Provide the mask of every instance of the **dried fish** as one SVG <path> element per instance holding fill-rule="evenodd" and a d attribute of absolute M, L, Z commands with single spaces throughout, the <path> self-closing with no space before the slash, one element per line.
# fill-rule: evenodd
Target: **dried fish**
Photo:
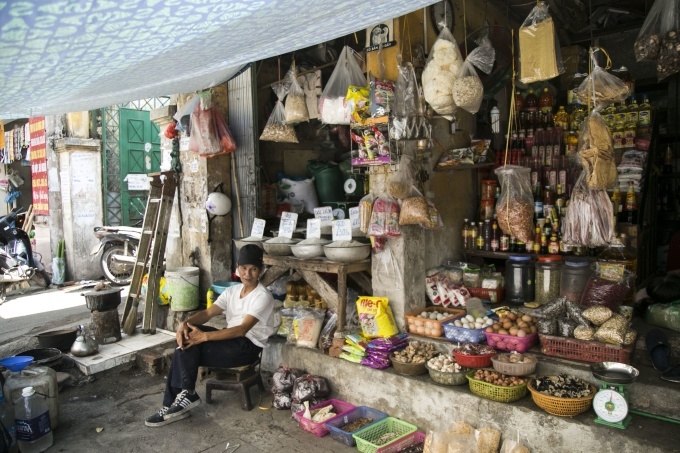
<path fill-rule="evenodd" d="M 583 171 L 577 180 L 562 228 L 562 234 L 564 242 L 571 245 L 585 245 L 591 248 L 607 245 L 613 236 L 613 208 L 605 189 L 592 190 L 587 187 L 587 172 Z"/>

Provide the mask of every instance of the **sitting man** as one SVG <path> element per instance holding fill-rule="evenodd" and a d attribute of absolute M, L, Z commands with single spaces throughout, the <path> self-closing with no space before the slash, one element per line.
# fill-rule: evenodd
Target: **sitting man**
<path fill-rule="evenodd" d="M 189 417 L 191 409 L 201 404 L 201 400 L 195 390 L 199 367 L 236 367 L 251 364 L 257 360 L 270 335 L 275 332 L 274 319 L 274 305 L 272 295 L 259 281 L 263 266 L 263 251 L 252 243 L 241 248 L 238 259 L 238 271 L 242 284 L 229 287 L 219 297 L 212 306 L 191 316 L 178 327 L 176 337 L 178 346 L 174 354 L 168 374 L 162 408 L 145 420 L 145 425 L 154 427 L 161 426 Z M 227 328 L 220 330 L 204 325 L 208 320 L 223 313 L 226 317 Z"/>

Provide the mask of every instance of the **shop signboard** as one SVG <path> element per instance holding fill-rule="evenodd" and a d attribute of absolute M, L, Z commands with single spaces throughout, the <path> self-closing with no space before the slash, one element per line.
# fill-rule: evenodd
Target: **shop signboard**
<path fill-rule="evenodd" d="M 366 45 L 364 49 L 366 52 L 377 51 L 382 43 L 383 48 L 391 47 L 396 45 L 396 41 L 394 38 L 394 20 L 390 19 L 367 29 L 366 34 Z"/>
<path fill-rule="evenodd" d="M 45 117 L 35 117 L 29 119 L 30 141 L 30 160 L 32 183 L 32 199 L 34 214 L 39 215 L 49 215 L 49 207 L 47 166 L 46 149 Z"/>
<path fill-rule="evenodd" d="M 321 237 L 321 221 L 318 219 L 307 219 L 307 230 L 306 239 L 314 238 L 318 238 L 317 239 Z"/>
<path fill-rule="evenodd" d="M 250 236 L 253 237 L 261 239 L 263 238 L 266 222 L 265 220 L 257 218 L 255 218 L 252 227 Z"/>

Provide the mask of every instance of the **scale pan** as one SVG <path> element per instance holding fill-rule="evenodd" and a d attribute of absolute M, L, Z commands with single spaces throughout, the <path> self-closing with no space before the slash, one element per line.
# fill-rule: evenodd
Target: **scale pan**
<path fill-rule="evenodd" d="M 616 362 L 602 362 L 600 363 L 592 364 L 590 367 L 592 373 L 595 378 L 608 383 L 617 384 L 630 384 L 634 382 L 639 375 L 639 371 L 632 366 Z"/>

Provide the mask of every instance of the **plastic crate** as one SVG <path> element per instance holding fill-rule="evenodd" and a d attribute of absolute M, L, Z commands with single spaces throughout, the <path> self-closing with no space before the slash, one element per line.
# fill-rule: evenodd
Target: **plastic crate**
<path fill-rule="evenodd" d="M 484 355 L 474 355 L 460 354 L 454 350 L 453 353 L 455 360 L 461 367 L 472 368 L 485 368 L 491 366 L 491 357 L 495 356 L 496 352 L 491 353 Z"/>
<path fill-rule="evenodd" d="M 628 346 L 622 346 L 609 344 L 597 341 L 584 340 L 555 336 L 539 334 L 541 348 L 541 352 L 546 355 L 576 360 L 596 363 L 609 361 L 630 364 L 633 356 L 635 343 Z"/>
<path fill-rule="evenodd" d="M 363 453 L 376 453 L 378 448 L 387 446 L 416 431 L 418 427 L 393 417 L 388 417 L 380 421 L 364 428 L 353 434 L 356 444 L 358 450 Z M 395 433 L 398 437 L 382 444 L 377 444 L 373 443 L 386 433 Z"/>
<path fill-rule="evenodd" d="M 474 378 L 475 370 L 468 372 L 467 377 L 469 381 L 470 389 L 474 394 L 494 401 L 506 403 L 517 401 L 525 396 L 527 392 L 527 383 L 528 379 L 522 384 L 517 386 L 507 387 L 500 386 L 488 383 Z"/>
<path fill-rule="evenodd" d="M 484 333 L 485 328 L 477 329 L 471 329 L 455 326 L 454 322 L 462 318 L 462 316 L 460 316 L 443 324 L 444 332 L 446 338 L 451 341 L 462 342 L 480 343 L 486 340 L 486 337 Z"/>
<path fill-rule="evenodd" d="M 424 443 L 427 434 L 420 432 L 416 431 L 401 438 L 391 443 L 386 446 L 378 448 L 375 453 L 397 453 L 402 450 L 412 446 L 420 443 Z"/>
<path fill-rule="evenodd" d="M 359 406 L 344 414 L 334 418 L 326 422 L 326 426 L 329 431 L 330 437 L 337 441 L 349 446 L 355 446 L 356 443 L 352 435 L 357 432 L 381 420 L 385 419 L 388 415 L 385 413 L 366 406 Z M 352 432 L 345 431 L 339 428 L 359 418 L 370 418 L 374 420 L 372 423 Z"/>
<path fill-rule="evenodd" d="M 319 423 L 313 421 L 305 418 L 302 415 L 305 411 L 300 411 L 296 414 L 299 421 L 299 424 L 302 429 L 319 437 L 323 437 L 329 433 L 326 423 L 347 413 L 356 408 L 355 406 L 349 403 L 336 399 L 330 399 L 311 407 L 310 406 L 310 411 L 328 406 L 329 404 L 333 406 L 334 411 L 337 415 L 329 420 Z"/>
<path fill-rule="evenodd" d="M 457 309 L 437 306 L 435 307 L 429 307 L 411 312 L 405 315 L 406 323 L 408 327 L 408 331 L 413 334 L 437 338 L 444 336 L 444 331 L 442 326 L 445 322 L 465 314 L 467 312 L 463 309 Z M 429 312 L 436 311 L 451 314 L 441 320 L 435 320 L 417 317 L 424 311 Z M 419 327 L 415 325 L 421 321 L 423 329 L 428 329 L 432 332 L 428 334 L 418 331 Z"/>
<path fill-rule="evenodd" d="M 480 299 L 489 300 L 493 304 L 495 304 L 503 302 L 505 297 L 505 288 L 491 289 L 475 287 L 467 287 L 471 295 Z"/>
<path fill-rule="evenodd" d="M 487 343 L 493 348 L 498 350 L 523 353 L 529 350 L 533 346 L 538 343 L 538 334 L 535 333 L 522 338 L 517 336 L 485 332 Z"/>

